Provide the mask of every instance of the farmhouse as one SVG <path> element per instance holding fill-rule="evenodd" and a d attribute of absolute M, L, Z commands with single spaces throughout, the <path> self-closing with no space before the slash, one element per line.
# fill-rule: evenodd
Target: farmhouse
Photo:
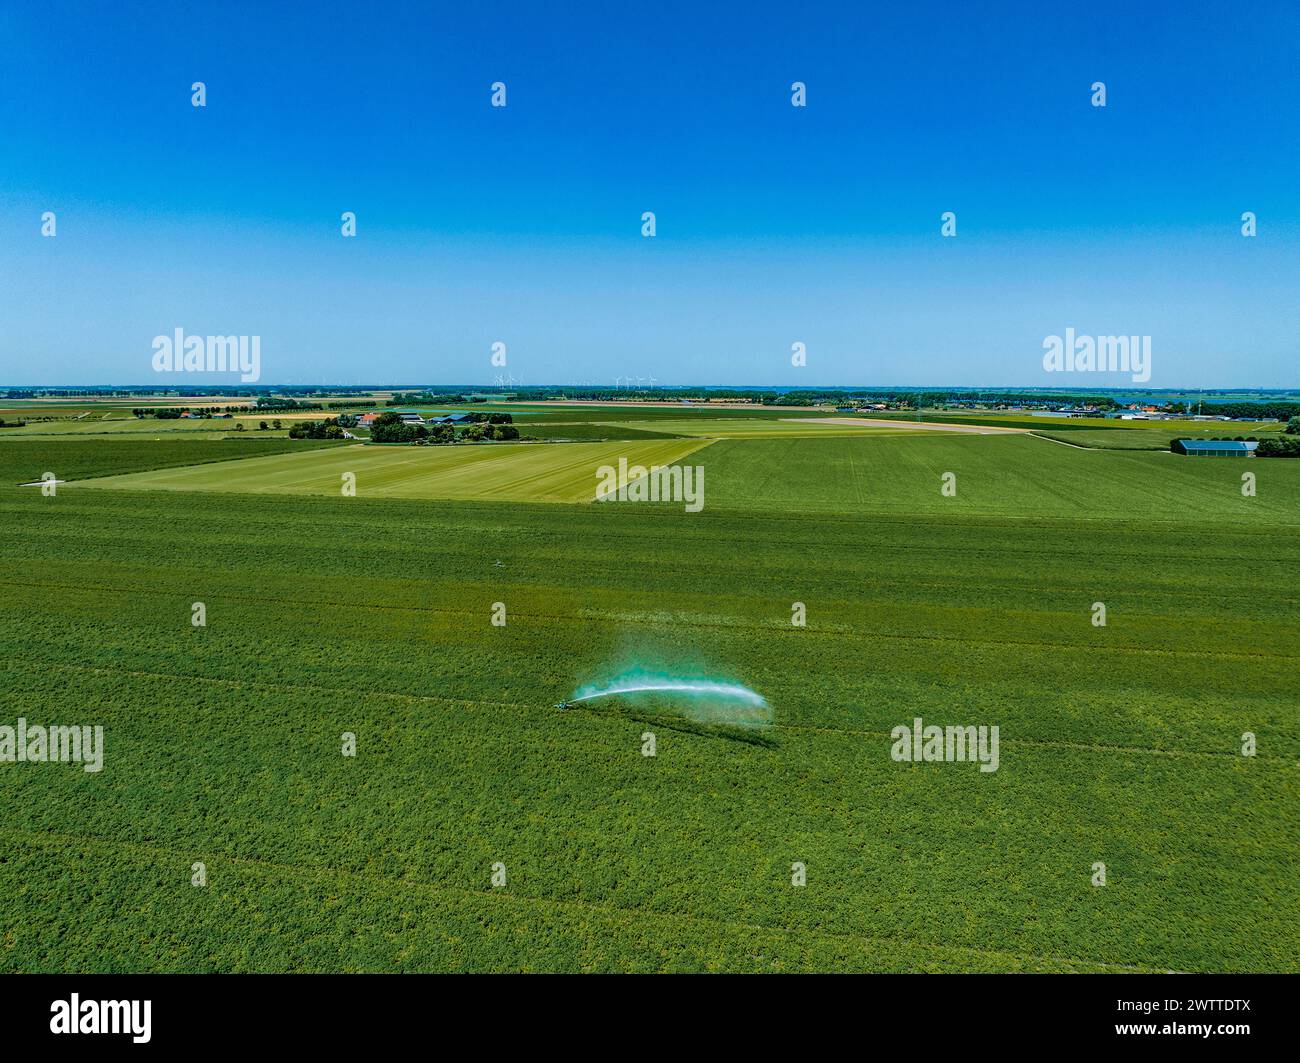
<path fill-rule="evenodd" d="M 1258 444 L 1254 441 L 1211 440 L 1177 439 L 1171 446 L 1171 450 L 1175 453 L 1191 456 L 1253 457 Z"/>
<path fill-rule="evenodd" d="M 370 427 L 380 414 L 374 412 L 370 412 L 361 415 L 358 419 L 358 425 L 361 427 Z"/>

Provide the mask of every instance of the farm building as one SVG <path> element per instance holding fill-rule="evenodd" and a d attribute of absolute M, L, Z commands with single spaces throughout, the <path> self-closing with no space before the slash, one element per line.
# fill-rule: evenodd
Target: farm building
<path fill-rule="evenodd" d="M 1253 457 L 1258 444 L 1253 441 L 1179 439 L 1174 441 L 1171 447 L 1172 452 L 1191 456 Z"/>
<path fill-rule="evenodd" d="M 433 418 L 428 423 L 437 424 L 462 424 L 471 421 L 471 415 L 467 413 L 457 413 L 453 414 L 448 414 L 441 417 Z"/>
<path fill-rule="evenodd" d="M 423 418 L 417 413 L 401 413 L 400 418 L 401 422 L 405 424 L 421 424 L 425 423 Z"/>

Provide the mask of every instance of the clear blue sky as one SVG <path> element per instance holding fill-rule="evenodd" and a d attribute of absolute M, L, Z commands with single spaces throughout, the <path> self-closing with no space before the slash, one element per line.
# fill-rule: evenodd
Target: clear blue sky
<path fill-rule="evenodd" d="M 151 338 L 165 332 L 260 335 L 264 382 L 491 382 L 490 344 L 507 342 L 510 372 L 530 385 L 639 375 L 670 383 L 1124 386 L 1127 376 L 1045 374 L 1041 342 L 1052 333 L 1151 335 L 1154 386 L 1300 386 L 1300 6 L 1293 3 L 871 4 L 734 3 L 569 4 L 7 3 L 0 11 L 0 383 L 153 383 Z M 507 83 L 508 107 L 489 107 L 490 84 Z M 957 213 L 957 238 L 939 236 L 941 212 Z M 358 236 L 340 236 L 340 213 L 357 212 Z M 1242 238 L 1240 215 L 1256 211 L 1260 235 Z M 191 82 L 207 83 L 207 108 L 190 106 Z M 807 82 L 807 108 L 789 105 L 794 80 Z M 658 236 L 641 237 L 641 212 L 657 213 Z M 57 213 L 57 237 L 41 237 L 41 212 Z M 808 366 L 790 366 L 790 344 L 807 344 Z M 1091 83 L 1106 82 L 1107 107 L 1090 106 Z"/>

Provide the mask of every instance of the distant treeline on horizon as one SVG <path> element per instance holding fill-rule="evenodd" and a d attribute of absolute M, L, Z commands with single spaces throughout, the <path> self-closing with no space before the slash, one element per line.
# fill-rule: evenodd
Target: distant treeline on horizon
<path fill-rule="evenodd" d="M 177 399 L 192 397 L 250 398 L 260 407 L 304 405 L 294 400 L 350 399 L 359 401 L 329 404 L 359 406 L 376 392 L 401 397 L 387 400 L 387 405 L 428 403 L 461 404 L 491 401 L 533 402 L 561 400 L 610 402 L 615 401 L 682 403 L 694 400 L 747 402 L 759 405 L 808 406 L 882 403 L 896 409 L 987 405 L 1070 408 L 1110 411 L 1135 403 L 1158 405 L 1164 409 L 1217 415 L 1286 418 L 1300 415 L 1300 389 L 1220 389 L 1196 391 L 1181 389 L 1107 389 L 967 388 L 837 387 L 809 388 L 693 386 L 632 387 L 564 386 L 513 387 L 464 385 L 279 385 L 198 385 L 180 388 L 136 387 L 31 387 L 6 389 L 4 398 L 21 401 L 42 398 L 138 399 L 147 396 Z"/>

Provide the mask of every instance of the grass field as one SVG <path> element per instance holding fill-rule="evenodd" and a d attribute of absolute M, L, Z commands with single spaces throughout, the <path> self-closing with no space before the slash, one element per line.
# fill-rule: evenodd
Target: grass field
<path fill-rule="evenodd" d="M 673 433 L 660 431 L 656 428 L 631 427 L 627 424 L 615 422 L 606 424 L 585 422 L 559 423 L 528 423 L 519 424 L 522 435 L 532 439 L 574 441 L 627 440 L 644 440 L 658 438 L 676 438 Z"/>
<path fill-rule="evenodd" d="M 766 439 L 717 441 L 701 458 L 708 471 L 709 504 L 790 512 L 983 513 L 1032 519 L 1053 516 L 1182 521 L 1196 518 L 1294 523 L 1300 515 L 1300 461 L 1200 461 L 1163 453 L 1089 451 L 1030 436 L 925 435 L 855 439 Z M 1241 475 L 1248 470 L 1256 476 L 1256 496 L 1243 497 Z M 956 496 L 946 497 L 940 491 L 945 472 L 955 474 Z"/>
<path fill-rule="evenodd" d="M 0 485 L 8 486 L 37 481 L 46 471 L 63 480 L 75 480 L 90 476 L 105 476 L 180 466 L 190 466 L 277 454 L 298 453 L 340 446 L 337 442 L 270 438 L 269 433 L 247 438 L 216 440 L 201 436 L 114 439 L 110 445 L 99 440 L 76 437 L 53 439 L 30 439 L 0 436 Z"/>
<path fill-rule="evenodd" d="M 32 421 L 21 427 L 3 429 L 4 437 L 22 438 L 29 437 L 122 435 L 155 437 L 178 435 L 186 437 L 243 438 L 253 434 L 260 438 L 272 437 L 287 438 L 289 426 L 296 420 L 319 420 L 332 414 L 328 412 L 316 412 L 314 418 L 306 415 L 238 415 L 228 419 L 159 419 L 116 416 L 110 419 L 88 418 L 70 418 L 47 421 Z M 276 429 L 269 427 L 276 420 L 280 420 L 281 428 Z M 269 424 L 267 429 L 258 429 L 261 422 Z"/>
<path fill-rule="evenodd" d="M 1025 414 L 973 413 L 926 410 L 923 419 L 929 423 L 1016 428 L 1084 448 L 1168 451 L 1171 438 L 1234 438 L 1238 436 L 1260 438 L 1280 433 L 1284 426 L 1277 421 L 1231 422 L 1214 422 L 1187 420 L 1152 421 L 1087 418 L 1046 418 Z M 915 415 L 901 412 L 882 412 L 870 416 L 902 423 L 911 423 Z"/>
<path fill-rule="evenodd" d="M 7 721 L 103 723 L 105 770 L 87 775 L 72 765 L 0 765 L 0 970 L 499 970 L 954 971 L 1300 970 L 1300 719 L 1294 694 L 1300 642 L 1300 462 L 1189 460 L 1170 455 L 1079 450 L 1038 438 L 872 434 L 410 448 L 312 447 L 304 441 L 0 440 L 0 642 Z M 628 699 L 556 711 L 579 685 L 610 679 L 632 666 L 744 682 L 768 698 L 774 722 L 757 735 L 710 728 Z M 706 509 L 693 515 L 674 505 L 533 505 L 520 499 L 590 499 L 596 465 L 623 457 L 704 465 Z M 1001 767 L 893 761 L 890 730 L 917 717 L 941 724 L 998 724 Z M 53 499 L 14 485 L 47 467 L 72 480 Z M 267 456 L 180 468 L 231 448 Z M 338 497 L 339 473 L 357 472 L 358 497 Z M 1241 472 L 1257 474 L 1257 497 L 1241 497 Z M 943 472 L 957 473 L 957 497 L 939 494 Z M 357 735 L 357 757 L 339 755 L 343 732 Z M 206 863 L 207 887 L 189 884 L 194 861 Z M 807 864 L 807 886 L 791 886 L 793 862 Z M 807 606 L 807 627 L 790 625 L 793 602 Z M 1258 736 L 1257 756 L 1240 755 L 1245 731 Z M 645 731 L 657 734 L 657 756 L 640 755 Z M 191 626 L 192 603 L 205 603 L 207 626 Z M 1091 885 L 1096 861 L 1107 865 L 1105 888 Z M 493 863 L 506 866 L 507 885 L 491 886 Z"/>
<path fill-rule="evenodd" d="M 909 434 L 909 429 L 902 423 L 898 428 L 861 425 L 816 423 L 810 419 L 794 418 L 790 419 L 722 418 L 701 416 L 681 419 L 660 419 L 642 422 L 631 422 L 629 427 L 655 429 L 680 435 L 713 438 L 733 438 L 742 439 L 772 437 L 821 437 L 894 434 Z"/>
<path fill-rule="evenodd" d="M 172 469 L 87 480 L 84 486 L 107 489 L 317 494 L 339 495 L 344 474 L 354 474 L 357 495 L 400 498 L 460 498 L 562 502 L 592 501 L 598 484 L 597 469 L 626 456 L 629 464 L 668 465 L 709 444 L 706 440 L 669 440 L 560 444 L 495 444 L 421 448 L 409 447 L 347 446 L 309 452 L 246 459 L 233 464 Z"/>
<path fill-rule="evenodd" d="M 1277 424 L 1221 423 L 1209 425 L 1205 422 L 1154 422 L 1139 429 L 1084 429 L 1065 432 L 1050 428 L 1036 430 L 1037 434 L 1063 441 L 1076 446 L 1105 449 L 1168 451 L 1172 438 L 1205 439 L 1247 437 L 1261 439 L 1281 433 L 1281 426 Z"/>

